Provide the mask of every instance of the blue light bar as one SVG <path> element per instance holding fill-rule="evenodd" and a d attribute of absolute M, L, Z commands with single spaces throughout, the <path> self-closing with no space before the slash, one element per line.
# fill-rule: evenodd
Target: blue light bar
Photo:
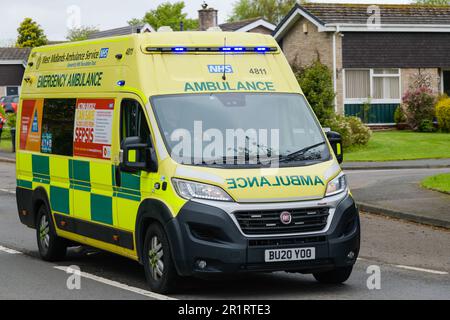
<path fill-rule="evenodd" d="M 267 47 L 256 47 L 255 50 L 256 52 L 260 52 L 263 53 L 268 51 L 270 49 Z"/>
<path fill-rule="evenodd" d="M 187 50 L 187 48 L 183 47 L 176 47 L 172 48 L 172 51 L 175 52 L 186 52 Z"/>
<path fill-rule="evenodd" d="M 278 52 L 278 47 L 254 46 L 248 46 L 250 47 L 242 46 L 235 46 L 213 47 L 189 47 L 177 46 L 175 47 L 147 47 L 146 51 L 150 53 L 193 53 L 197 52 L 218 53 L 262 53 L 260 54 L 269 53 L 274 53 Z"/>

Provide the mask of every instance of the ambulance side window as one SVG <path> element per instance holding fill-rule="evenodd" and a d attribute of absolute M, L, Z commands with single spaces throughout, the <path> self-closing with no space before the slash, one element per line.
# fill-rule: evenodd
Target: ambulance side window
<path fill-rule="evenodd" d="M 151 143 L 150 131 L 147 122 L 146 118 L 140 103 L 134 100 L 130 99 L 124 99 L 121 104 L 121 110 L 120 133 L 120 138 L 121 144 L 125 138 L 132 137 L 141 137 L 143 142 Z"/>
<path fill-rule="evenodd" d="M 41 136 L 41 153 L 69 156 L 73 156 L 73 139 L 74 129 L 75 111 L 76 99 L 45 99 L 43 107 L 42 127 Z"/>

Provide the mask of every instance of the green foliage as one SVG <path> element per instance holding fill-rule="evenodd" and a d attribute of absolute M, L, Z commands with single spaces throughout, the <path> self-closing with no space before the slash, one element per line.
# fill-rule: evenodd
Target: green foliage
<path fill-rule="evenodd" d="M 425 120 L 424 120 L 420 123 L 418 131 L 423 132 L 435 132 L 436 130 L 436 128 L 434 126 L 432 121 L 427 119 Z"/>
<path fill-rule="evenodd" d="M 327 119 L 331 119 L 334 115 L 334 101 L 335 95 L 332 80 L 332 73 L 330 69 L 319 61 L 316 61 L 310 66 L 296 72 L 297 79 L 306 97 L 313 109 L 321 124 L 323 124 Z"/>
<path fill-rule="evenodd" d="M 436 6 L 441 6 L 450 5 L 450 0 L 415 0 L 415 4 L 427 5 Z"/>
<path fill-rule="evenodd" d="M 425 86 L 423 86 L 416 89 L 411 89 L 407 91 L 403 98 L 403 103 L 402 107 L 404 111 L 408 125 L 415 131 L 420 131 L 423 129 L 427 129 L 427 123 L 432 122 L 434 115 L 434 107 L 436 102 L 436 98 L 433 94 L 432 90 Z"/>
<path fill-rule="evenodd" d="M 180 30 L 180 22 L 184 22 L 184 30 L 197 30 L 199 25 L 197 19 L 191 19 L 187 18 L 187 13 L 183 12 L 185 5 L 184 1 L 172 3 L 166 2 L 159 5 L 156 9 L 148 11 L 142 19 L 133 19 L 127 22 L 131 25 L 137 25 L 147 23 L 152 26 L 156 30 L 162 26 L 170 26 L 173 30 L 178 31 Z"/>
<path fill-rule="evenodd" d="M 343 143 L 344 149 L 352 146 L 358 146 L 367 145 L 372 135 L 372 131 L 363 123 L 359 117 L 347 117 L 340 115 L 339 115 L 327 120 L 324 126 L 329 128 L 333 131 L 337 132 L 341 135 Z"/>
<path fill-rule="evenodd" d="M 448 98 L 441 99 L 437 104 L 435 108 L 436 116 L 440 129 L 445 132 L 450 132 L 450 98 L 446 97 Z"/>
<path fill-rule="evenodd" d="M 28 47 L 37 47 L 41 46 L 46 45 L 48 41 L 44 33 L 44 32 L 38 24 L 30 18 L 25 18 L 17 30 L 18 32 L 18 37 L 16 42 L 16 46 L 21 48 Z"/>
<path fill-rule="evenodd" d="M 70 29 L 66 38 L 67 40 L 72 41 L 80 41 L 87 40 L 91 34 L 92 34 L 99 31 L 100 30 L 96 27 L 90 26 L 80 26 L 82 27 Z"/>
<path fill-rule="evenodd" d="M 406 121 L 406 117 L 401 106 L 400 106 L 398 107 L 397 107 L 394 113 L 394 120 L 396 124 L 405 123 Z"/>
<path fill-rule="evenodd" d="M 234 3 L 233 8 L 232 15 L 228 18 L 229 22 L 233 22 L 253 18 L 262 17 L 268 21 L 272 23 L 276 24 L 293 8 L 296 3 L 296 0 L 240 0 Z"/>
<path fill-rule="evenodd" d="M 16 128 L 16 122 L 17 118 L 16 113 L 9 113 L 7 116 L 6 121 L 7 119 L 7 124 L 9 128 Z"/>
<path fill-rule="evenodd" d="M 144 24 L 144 21 L 142 19 L 134 18 L 130 20 L 129 19 L 128 24 L 131 26 L 139 26 Z"/>

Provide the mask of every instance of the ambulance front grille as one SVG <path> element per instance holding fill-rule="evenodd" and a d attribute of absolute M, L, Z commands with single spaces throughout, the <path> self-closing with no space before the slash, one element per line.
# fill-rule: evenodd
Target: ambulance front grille
<path fill-rule="evenodd" d="M 243 233 L 247 235 L 258 235 L 281 234 L 292 234 L 321 231 L 326 227 L 329 214 L 329 208 L 304 208 L 300 209 L 281 210 L 259 211 L 243 211 L 235 212 L 234 214 Z M 281 214 L 286 211 L 290 213 L 292 218 L 291 222 L 287 224 L 282 223 L 281 218 Z"/>

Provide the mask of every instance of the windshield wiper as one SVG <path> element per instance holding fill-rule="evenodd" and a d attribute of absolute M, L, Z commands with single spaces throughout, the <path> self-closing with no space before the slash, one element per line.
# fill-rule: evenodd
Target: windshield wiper
<path fill-rule="evenodd" d="M 287 162 L 293 160 L 298 160 L 298 157 L 303 155 L 308 151 L 312 149 L 316 148 L 322 145 L 326 144 L 326 141 L 322 141 L 324 142 L 319 143 L 309 146 L 297 151 L 287 155 L 280 155 L 280 162 Z"/>

